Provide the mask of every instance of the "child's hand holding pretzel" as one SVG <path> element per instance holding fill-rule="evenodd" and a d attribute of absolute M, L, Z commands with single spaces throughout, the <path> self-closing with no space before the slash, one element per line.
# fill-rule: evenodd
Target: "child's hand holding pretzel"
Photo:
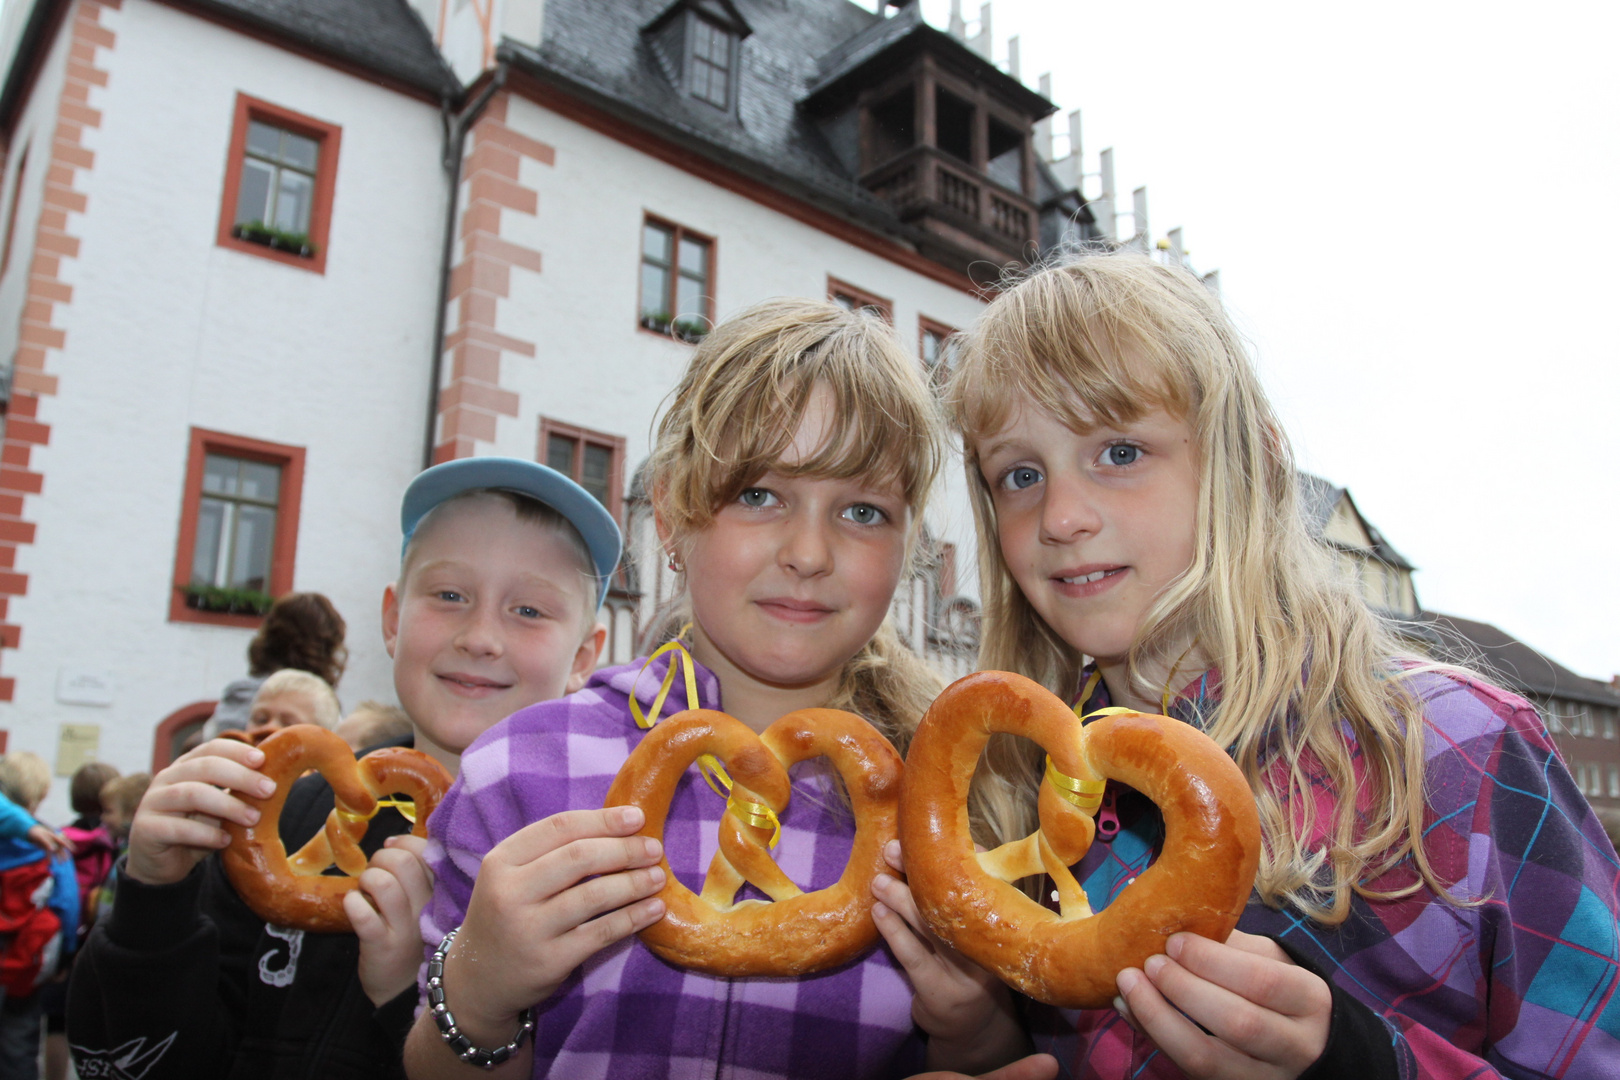
<path fill-rule="evenodd" d="M 1000 980 L 935 937 L 923 924 L 909 887 L 895 876 L 879 875 L 873 882 L 873 893 L 881 903 L 873 907 L 873 917 L 899 963 L 904 967 L 914 990 L 913 1019 L 929 1036 L 928 1064 L 972 1071 L 989 1068 L 1028 1051 L 1030 1045 L 1013 1013 L 1010 991 Z M 904 872 L 900 841 L 889 841 L 884 850 L 885 859 L 897 873 Z"/>
<path fill-rule="evenodd" d="M 591 956 L 655 922 L 664 915 L 663 901 L 653 898 L 664 886 L 661 843 L 635 834 L 646 818 L 639 808 L 632 806 L 558 813 L 518 830 L 491 850 L 482 861 L 463 925 L 445 962 L 446 995 L 454 1000 L 458 1023 L 477 1045 L 499 1045 L 509 1037 L 518 1017 L 528 1007 L 549 998 L 574 969 Z"/>
<path fill-rule="evenodd" d="M 1165 955 L 1148 958 L 1142 970 L 1126 969 L 1117 978 L 1122 997 L 1115 1005 L 1130 1024 L 1147 1036 L 1190 1077 L 1242 1080 L 1293 1080 L 1320 1057 L 1327 1043 L 1332 1006 L 1331 991 L 1320 977 L 1295 965 L 1272 940 L 1235 930 L 1224 944 L 1186 933 L 1170 936 Z"/>
<path fill-rule="evenodd" d="M 415 985 L 423 953 L 418 919 L 432 894 L 434 876 L 422 856 L 428 840 L 408 834 L 389 837 L 358 878 L 358 887 L 343 898 L 344 908 L 360 944 L 358 972 L 362 987 L 373 1004 L 379 1007 Z"/>
<path fill-rule="evenodd" d="M 223 820 L 251 826 L 259 820 L 261 811 L 236 797 L 236 793 L 267 798 L 276 788 L 275 782 L 254 770 L 265 761 L 263 751 L 240 741 L 216 739 L 194 749 L 157 774 L 135 812 L 130 828 L 127 872 L 132 879 L 151 885 L 171 884 L 183 879 L 203 857 L 230 844 L 230 835 L 220 826 Z"/>

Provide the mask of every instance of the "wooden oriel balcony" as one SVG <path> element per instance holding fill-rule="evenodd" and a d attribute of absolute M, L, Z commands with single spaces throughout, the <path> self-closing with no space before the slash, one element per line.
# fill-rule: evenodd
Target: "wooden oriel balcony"
<path fill-rule="evenodd" d="M 998 261 L 1027 258 L 1027 246 L 1036 239 L 1037 208 L 1033 202 L 1020 193 L 1003 186 L 934 146 L 915 146 L 861 177 L 861 184 L 891 205 L 902 220 L 916 223 L 958 247 L 980 250 L 981 256 Z"/>

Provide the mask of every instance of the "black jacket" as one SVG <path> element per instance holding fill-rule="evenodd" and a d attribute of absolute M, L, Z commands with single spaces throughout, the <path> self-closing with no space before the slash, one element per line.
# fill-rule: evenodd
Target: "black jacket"
<path fill-rule="evenodd" d="M 67 1033 L 80 1077 L 157 1079 L 210 1077 L 231 1080 L 388 1080 L 403 1075 L 400 1054 L 418 1002 L 415 986 L 378 1009 L 367 999 L 357 974 L 359 940 L 351 933 L 307 933 L 273 927 L 254 915 L 230 885 L 217 854 L 204 859 L 185 880 L 166 886 L 143 885 L 120 871 L 111 918 L 96 926 L 75 967 L 69 990 Z M 295 782 L 282 812 L 281 833 L 291 852 L 320 830 L 334 803 L 330 786 L 318 774 Z M 390 808 L 376 816 L 361 846 L 369 857 L 388 836 L 409 832 L 409 822 Z"/>

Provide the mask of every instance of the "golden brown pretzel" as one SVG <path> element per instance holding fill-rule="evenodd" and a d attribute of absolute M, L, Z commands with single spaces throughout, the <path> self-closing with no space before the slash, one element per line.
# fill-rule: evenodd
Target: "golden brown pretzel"
<path fill-rule="evenodd" d="M 258 916 L 275 925 L 321 932 L 346 932 L 352 928 L 342 905 L 343 896 L 354 888 L 368 860 L 359 845 L 381 800 L 395 794 L 407 795 L 415 803 L 413 835 L 426 836 L 426 822 L 452 781 L 440 763 L 418 751 L 399 747 L 376 750 L 357 761 L 348 745 L 337 734 L 316 725 L 300 724 L 283 729 L 258 745 L 266 759 L 258 771 L 278 783 L 276 791 L 266 799 L 238 796 L 261 811 L 259 822 L 252 827 L 226 822 L 232 841 L 222 854 L 224 868 L 235 890 Z M 279 818 L 292 783 L 308 769 L 318 769 L 332 786 L 336 803 L 322 831 L 289 857 L 279 833 Z M 322 872 L 335 863 L 347 876 L 327 876 Z"/>
<path fill-rule="evenodd" d="M 731 805 L 759 803 L 781 816 L 790 797 L 789 765 L 825 755 L 843 776 L 855 817 L 856 833 L 849 860 L 837 884 L 806 894 L 783 873 L 768 853 L 771 828 L 747 822 L 734 809 L 721 817 L 719 847 L 699 896 L 680 884 L 664 858 L 666 915 L 639 935 L 648 948 L 673 964 L 724 976 L 794 976 L 849 962 L 876 943 L 877 930 L 870 914 L 872 878 L 886 868 L 881 849 L 895 835 L 902 762 L 888 740 L 857 715 L 830 709 L 804 709 L 783 716 L 759 735 L 723 712 L 701 709 L 684 712 L 657 723 L 636 747 L 610 787 L 605 806 L 638 805 L 647 816 L 641 835 L 662 839 L 665 818 L 678 781 L 700 754 L 711 754 L 723 761 L 733 781 Z M 752 883 L 775 902 L 734 899 L 744 882 Z"/>
<path fill-rule="evenodd" d="M 922 917 L 939 937 L 1028 996 L 1063 1007 L 1096 1008 L 1111 1003 L 1118 972 L 1162 951 L 1169 935 L 1184 930 L 1224 942 L 1247 902 L 1260 856 L 1261 835 L 1253 796 L 1239 768 L 1213 741 L 1191 726 L 1169 718 L 1135 713 L 1108 715 L 1084 726 L 1058 698 L 1031 680 L 1006 672 L 982 672 L 955 682 L 935 701 L 919 726 L 907 755 L 900 824 L 907 877 Z M 1040 831 L 976 856 L 969 832 L 967 794 L 979 755 L 994 730 L 1027 736 L 1047 750 L 1056 769 L 1079 781 L 1117 780 L 1152 798 L 1164 816 L 1165 838 L 1160 857 L 1101 912 L 1093 915 L 1083 891 L 1069 869 L 1088 849 L 1095 829 L 1090 817 L 1059 795 L 1048 776 L 1039 792 Z M 1008 883 L 1039 873 L 1050 874 L 1059 893 L 1061 915 L 1034 902 Z"/>

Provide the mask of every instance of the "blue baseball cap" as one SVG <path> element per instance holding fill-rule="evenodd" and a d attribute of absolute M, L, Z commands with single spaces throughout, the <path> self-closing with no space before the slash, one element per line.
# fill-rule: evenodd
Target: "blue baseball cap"
<path fill-rule="evenodd" d="M 547 466 L 525 459 L 486 456 L 460 459 L 436 465 L 420 473 L 407 488 L 401 505 L 402 553 L 423 518 L 436 507 L 455 496 L 474 490 L 496 490 L 514 492 L 534 499 L 556 511 L 578 530 L 590 554 L 598 581 L 598 609 L 604 601 L 622 550 L 621 530 L 605 507 L 575 481 Z"/>

